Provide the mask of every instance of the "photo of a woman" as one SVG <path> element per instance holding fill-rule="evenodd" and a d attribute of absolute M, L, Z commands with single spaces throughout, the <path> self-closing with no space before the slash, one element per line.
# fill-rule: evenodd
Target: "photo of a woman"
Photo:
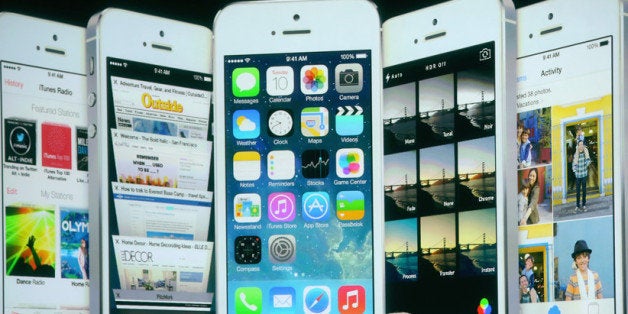
<path fill-rule="evenodd" d="M 87 243 L 86 239 L 81 239 L 81 243 L 79 248 L 78 249 L 78 253 L 77 257 L 81 272 L 82 276 L 82 279 L 86 279 L 85 280 L 89 279 L 89 267 L 88 250 Z"/>

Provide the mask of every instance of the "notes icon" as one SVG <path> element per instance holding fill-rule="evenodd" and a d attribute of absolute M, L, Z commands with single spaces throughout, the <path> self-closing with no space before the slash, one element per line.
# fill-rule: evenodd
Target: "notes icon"
<path fill-rule="evenodd" d="M 338 309 L 340 313 L 345 314 L 360 314 L 364 313 L 366 309 L 365 290 L 362 286 L 354 285 L 356 286 L 341 286 L 338 291 Z"/>

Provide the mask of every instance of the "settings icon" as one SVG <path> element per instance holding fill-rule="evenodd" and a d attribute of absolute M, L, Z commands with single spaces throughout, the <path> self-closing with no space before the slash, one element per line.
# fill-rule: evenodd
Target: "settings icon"
<path fill-rule="evenodd" d="M 294 236 L 290 235 L 272 235 L 269 240 L 269 250 L 270 254 L 271 262 L 276 263 L 289 263 L 293 261 L 296 257 L 296 241 Z"/>

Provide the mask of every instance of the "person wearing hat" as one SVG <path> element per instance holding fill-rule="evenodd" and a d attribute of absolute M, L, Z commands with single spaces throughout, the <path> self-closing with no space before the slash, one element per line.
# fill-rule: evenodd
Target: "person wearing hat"
<path fill-rule="evenodd" d="M 590 256 L 592 251 L 588 246 L 585 240 L 579 240 L 575 243 L 573 252 L 571 255 L 575 263 L 575 273 L 571 275 L 566 289 L 565 296 L 565 301 L 574 300 L 589 300 L 600 299 L 603 297 L 602 292 L 602 285 L 598 273 L 589 269 Z"/>
<path fill-rule="evenodd" d="M 534 283 L 535 277 L 533 267 L 534 269 L 534 257 L 528 253 L 527 252 L 524 256 L 525 265 L 522 271 L 521 270 L 521 275 L 522 275 L 526 276 L 528 283 L 528 288 L 532 289 L 533 287 L 534 289 Z"/>

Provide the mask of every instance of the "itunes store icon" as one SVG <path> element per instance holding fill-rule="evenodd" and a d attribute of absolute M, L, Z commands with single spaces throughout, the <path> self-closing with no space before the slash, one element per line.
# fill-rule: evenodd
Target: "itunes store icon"
<path fill-rule="evenodd" d="M 289 192 L 277 192 L 269 195 L 268 200 L 268 217 L 270 221 L 275 222 L 288 222 L 293 221 L 296 215 L 295 202 L 296 202 L 294 194 Z"/>

